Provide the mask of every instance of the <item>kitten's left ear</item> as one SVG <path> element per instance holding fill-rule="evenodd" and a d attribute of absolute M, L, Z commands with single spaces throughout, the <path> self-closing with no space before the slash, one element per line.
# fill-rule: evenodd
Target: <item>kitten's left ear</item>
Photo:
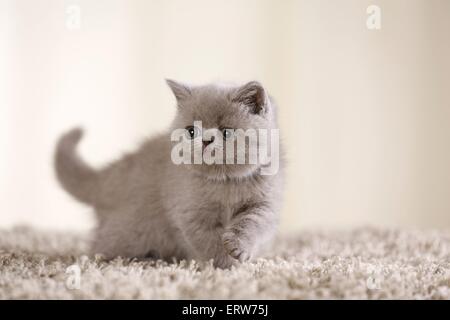
<path fill-rule="evenodd" d="M 166 82 L 171 89 L 177 100 L 178 101 L 180 101 L 187 98 L 187 97 L 191 96 L 191 89 L 186 85 L 176 81 L 170 79 L 166 79 Z"/>
<path fill-rule="evenodd" d="M 262 85 L 259 82 L 253 81 L 248 83 L 237 89 L 237 90 L 232 97 L 232 101 L 235 102 L 241 103 L 248 107 L 252 113 L 262 115 L 267 111 L 268 105 L 267 106 L 268 98 L 266 92 Z"/>

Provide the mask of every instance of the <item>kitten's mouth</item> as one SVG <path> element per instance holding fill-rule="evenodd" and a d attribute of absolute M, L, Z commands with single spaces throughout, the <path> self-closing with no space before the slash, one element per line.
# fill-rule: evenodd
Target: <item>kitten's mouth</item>
<path fill-rule="evenodd" d="M 216 156 L 216 151 L 215 149 L 210 147 L 211 148 L 203 147 L 203 156 L 214 157 Z M 207 149 L 207 153 L 206 151 Z"/>

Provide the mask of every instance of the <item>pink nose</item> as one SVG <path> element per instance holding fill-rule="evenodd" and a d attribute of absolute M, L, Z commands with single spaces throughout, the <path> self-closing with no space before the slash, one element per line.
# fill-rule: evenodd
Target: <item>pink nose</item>
<path fill-rule="evenodd" d="M 206 140 L 201 141 L 203 142 L 203 146 L 204 148 L 206 147 L 214 141 L 214 136 L 213 138 L 212 136 L 210 141 L 204 141 Z"/>

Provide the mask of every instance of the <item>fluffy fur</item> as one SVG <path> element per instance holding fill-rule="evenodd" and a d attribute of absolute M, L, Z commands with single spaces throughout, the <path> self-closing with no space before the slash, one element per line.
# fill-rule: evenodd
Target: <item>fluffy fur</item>
<path fill-rule="evenodd" d="M 238 261 L 246 261 L 257 255 L 272 238 L 276 229 L 281 201 L 282 183 L 282 166 L 276 175 L 260 175 L 261 163 L 251 164 L 175 165 L 171 159 L 172 142 L 170 136 L 174 129 L 185 128 L 192 125 L 194 121 L 201 120 L 204 128 L 240 128 L 271 129 L 276 128 L 275 106 L 262 86 L 255 81 L 242 86 L 221 87 L 217 85 L 187 86 L 168 79 L 169 85 L 177 100 L 178 112 L 168 131 L 145 142 L 138 150 L 99 170 L 94 170 L 77 155 L 76 147 L 82 136 L 81 129 L 74 129 L 61 138 L 56 149 L 55 162 L 57 176 L 62 186 L 77 199 L 92 206 L 95 210 L 98 222 L 91 253 L 100 253 L 111 259 L 117 256 L 142 258 L 147 257 L 169 259 L 173 257 L 184 259 L 214 260 L 214 265 L 226 269 Z"/>

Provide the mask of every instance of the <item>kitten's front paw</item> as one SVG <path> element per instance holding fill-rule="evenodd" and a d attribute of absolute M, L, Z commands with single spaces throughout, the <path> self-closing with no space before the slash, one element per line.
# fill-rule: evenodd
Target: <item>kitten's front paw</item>
<path fill-rule="evenodd" d="M 232 259 L 232 257 L 227 254 L 219 254 L 213 259 L 213 263 L 214 267 L 224 269 L 229 269 L 234 265 L 236 261 Z"/>
<path fill-rule="evenodd" d="M 235 259 L 239 260 L 241 262 L 248 261 L 251 257 L 251 253 L 239 239 L 235 234 L 234 232 L 230 231 L 226 231 L 222 236 L 222 240 L 226 251 L 229 255 Z"/>

